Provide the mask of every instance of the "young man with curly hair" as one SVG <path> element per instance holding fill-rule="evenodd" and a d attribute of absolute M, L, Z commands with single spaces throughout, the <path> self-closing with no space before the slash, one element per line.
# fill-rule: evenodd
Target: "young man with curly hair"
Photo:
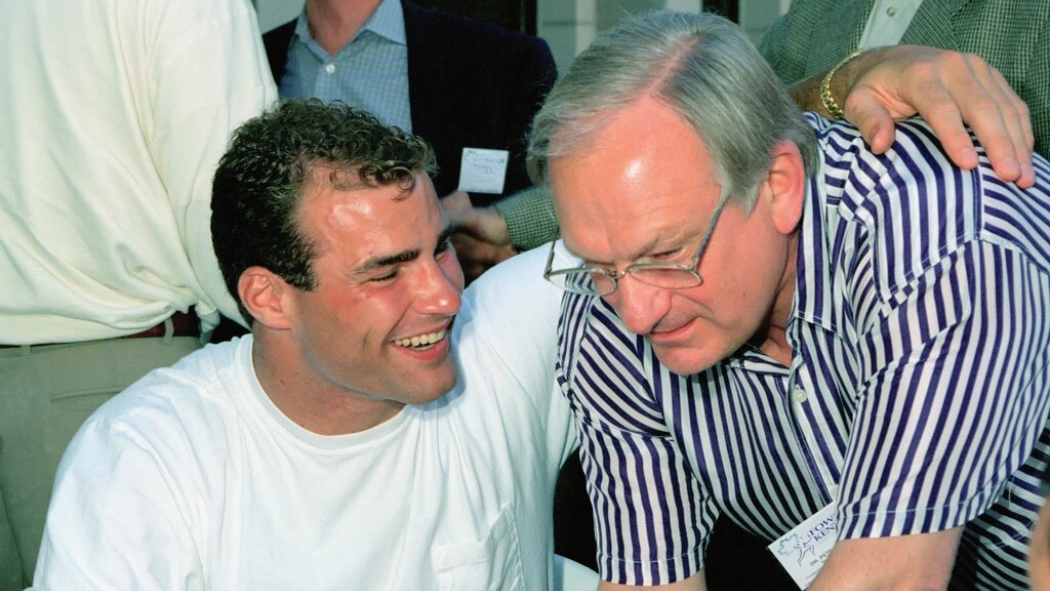
<path fill-rule="evenodd" d="M 213 238 L 220 267 L 251 326 L 251 335 L 203 349 L 168 369 L 155 371 L 101 408 L 78 433 L 60 466 L 35 581 L 39 589 L 497 589 L 542 589 L 553 578 L 551 519 L 552 487 L 560 465 L 574 445 L 566 402 L 552 392 L 553 348 L 559 292 L 534 280 L 529 287 L 515 285 L 539 274 L 544 258 L 526 257 L 461 295 L 464 280 L 448 238 L 451 231 L 426 172 L 434 157 L 428 144 L 346 105 L 326 106 L 315 102 L 288 102 L 240 127 L 219 166 L 213 186 Z M 525 327 L 500 312 L 509 308 L 545 321 Z"/>

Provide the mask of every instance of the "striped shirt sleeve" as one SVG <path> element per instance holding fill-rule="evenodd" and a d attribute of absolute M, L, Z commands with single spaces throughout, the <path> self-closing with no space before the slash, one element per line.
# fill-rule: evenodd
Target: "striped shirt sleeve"
<path fill-rule="evenodd" d="M 640 337 L 610 330 L 614 313 L 600 299 L 572 294 L 565 295 L 559 341 L 562 350 L 556 372 L 559 385 L 573 408 L 580 440 L 581 464 L 588 478 L 588 491 L 595 513 L 599 569 L 604 580 L 621 584 L 638 585 L 666 584 L 687 578 L 703 568 L 703 546 L 717 516 L 716 508 L 691 473 L 682 447 L 663 422 L 662 410 L 645 377 L 644 356 L 652 354 Z"/>
<path fill-rule="evenodd" d="M 840 491 L 839 520 L 841 538 L 878 537 L 938 531 L 965 524 L 984 512 L 1000 497 L 1006 481 L 1025 461 L 1044 427 L 1050 390 L 1045 373 L 1050 337 L 1047 315 L 1050 287 L 1046 274 L 1012 250 L 975 240 L 945 258 L 908 286 L 889 305 L 861 342 L 861 362 L 866 376 L 847 453 Z"/>
<path fill-rule="evenodd" d="M 852 167 L 854 177 L 847 180 L 844 200 L 849 201 L 849 185 L 859 174 L 870 174 L 873 208 L 856 210 L 858 220 L 869 214 L 868 264 L 858 266 L 847 293 L 857 324 L 856 350 L 860 369 L 856 411 L 840 483 L 838 516 L 840 538 L 882 537 L 939 531 L 966 524 L 990 509 L 1002 496 L 1007 484 L 1032 454 L 1050 412 L 1050 279 L 1045 248 L 1048 236 L 1045 220 L 1038 219 L 1050 198 L 1043 185 L 1025 193 L 992 177 L 989 170 L 959 171 L 931 150 L 928 127 L 902 124 L 895 156 L 881 161 L 887 168 Z"/>

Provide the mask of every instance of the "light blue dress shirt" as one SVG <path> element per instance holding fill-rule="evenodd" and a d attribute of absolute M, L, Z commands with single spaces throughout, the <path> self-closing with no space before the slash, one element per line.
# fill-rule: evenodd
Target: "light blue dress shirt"
<path fill-rule="evenodd" d="M 281 98 L 295 98 L 316 97 L 326 103 L 336 100 L 371 111 L 385 125 L 395 125 L 407 131 L 412 131 L 410 106 L 406 39 L 403 10 L 399 0 L 383 0 L 372 16 L 353 39 L 332 57 L 310 34 L 305 7 L 299 17 L 289 51 L 286 73 L 280 83 L 279 93 Z"/>

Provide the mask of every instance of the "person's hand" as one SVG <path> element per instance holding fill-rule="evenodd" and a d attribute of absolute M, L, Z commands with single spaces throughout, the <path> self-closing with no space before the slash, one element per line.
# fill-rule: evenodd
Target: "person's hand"
<path fill-rule="evenodd" d="M 468 194 L 461 191 L 456 191 L 441 199 L 441 205 L 451 223 L 457 232 L 451 239 L 468 284 L 489 268 L 517 254 L 511 245 L 510 236 L 504 218 L 493 208 L 474 208 Z"/>
<path fill-rule="evenodd" d="M 1035 179 L 1032 158 L 1034 139 L 1027 105 L 1014 93 L 999 71 L 975 55 L 911 45 L 902 45 L 877 49 L 863 53 L 846 64 L 832 80 L 832 95 L 847 96 L 842 106 L 846 119 L 858 127 L 874 152 L 883 153 L 894 141 L 893 122 L 919 114 L 931 125 L 953 162 L 965 170 L 978 166 L 978 156 L 965 126 L 969 125 L 985 149 L 995 171 L 1003 180 L 1016 182 L 1022 188 L 1033 186 Z"/>

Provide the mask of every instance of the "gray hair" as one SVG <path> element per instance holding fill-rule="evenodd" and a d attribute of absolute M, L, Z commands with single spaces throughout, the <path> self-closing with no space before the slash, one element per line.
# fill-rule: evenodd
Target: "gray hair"
<path fill-rule="evenodd" d="M 602 34 L 573 62 L 566 74 L 554 87 L 534 121 L 529 143 L 528 166 L 534 184 L 548 184 L 548 159 L 584 151 L 593 133 L 600 129 L 611 113 L 625 107 L 648 94 L 666 104 L 687 120 L 711 154 L 724 195 L 730 195 L 748 210 L 754 205 L 755 190 L 771 164 L 772 148 L 784 138 L 798 144 L 807 172 L 815 171 L 818 155 L 814 132 L 764 59 L 736 25 L 714 14 L 687 14 L 657 11 L 628 17 Z"/>

